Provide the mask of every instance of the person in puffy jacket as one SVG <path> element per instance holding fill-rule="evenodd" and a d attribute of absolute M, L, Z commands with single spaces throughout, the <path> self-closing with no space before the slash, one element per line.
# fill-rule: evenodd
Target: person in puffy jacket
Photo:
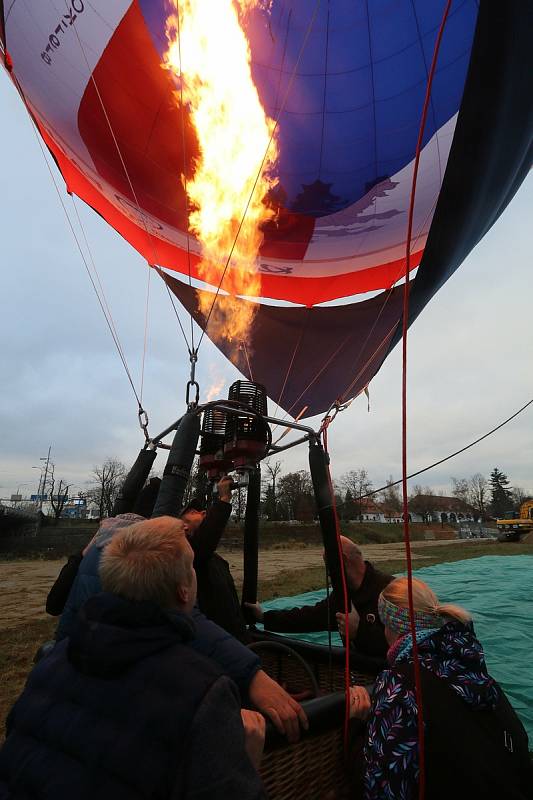
<path fill-rule="evenodd" d="M 523 800 L 533 797 L 533 769 L 528 750 L 528 738 L 523 726 L 498 683 L 488 674 L 482 647 L 475 635 L 470 614 L 457 606 L 440 604 L 432 590 L 420 580 L 413 579 L 413 601 L 421 679 L 424 729 L 425 769 L 425 797 L 429 800 L 470 800 L 475 797 Z M 399 578 L 388 585 L 379 596 L 378 609 L 390 647 L 387 657 L 389 666 L 378 675 L 371 702 L 365 688 L 358 687 L 355 703 L 359 706 L 355 715 L 368 720 L 364 760 L 364 800 L 417 800 L 419 788 L 419 756 L 418 709 L 415 691 L 413 644 L 409 618 L 407 578 Z"/>
<path fill-rule="evenodd" d="M 307 719 L 301 705 L 262 670 L 259 656 L 218 625 L 207 618 L 195 604 L 191 612 L 197 632 L 190 646 L 202 655 L 214 660 L 222 671 L 234 681 L 240 692 L 243 705 L 252 705 L 267 715 L 279 731 L 292 742 L 298 741 L 300 734 L 300 727 L 307 728 Z M 107 547 L 120 531 L 145 519 L 137 514 L 127 513 L 103 520 L 90 548 L 82 559 L 75 576 L 56 633 L 58 642 L 72 635 L 77 628 L 80 611 L 90 598 L 102 591 L 99 569 L 101 558 Z"/>
<path fill-rule="evenodd" d="M 22 693 L 8 716 L 6 741 L 0 753 L 0 796 L 14 799 L 36 797 L 46 800 L 60 800 L 74 797 L 84 800 L 140 800 L 152 798 L 184 800 L 216 797 L 222 800 L 261 800 L 266 797 L 257 771 L 264 741 L 264 719 L 255 711 L 241 711 L 239 691 L 214 663 L 191 648 L 196 634 L 192 613 L 196 597 L 196 578 L 193 567 L 193 554 L 181 522 L 168 516 L 135 524 L 116 533 L 102 555 L 101 574 L 103 592 L 88 599 L 69 638 L 62 641 L 34 668 Z"/>

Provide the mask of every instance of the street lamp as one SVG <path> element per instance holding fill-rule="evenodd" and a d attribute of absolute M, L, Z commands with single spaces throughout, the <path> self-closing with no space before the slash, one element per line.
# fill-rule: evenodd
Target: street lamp
<path fill-rule="evenodd" d="M 40 498 L 41 492 L 41 486 L 43 477 L 44 467 L 43 465 L 39 466 L 32 466 L 32 469 L 39 469 L 40 471 L 40 476 L 38 485 L 37 496 L 37 501 L 38 503 Z"/>

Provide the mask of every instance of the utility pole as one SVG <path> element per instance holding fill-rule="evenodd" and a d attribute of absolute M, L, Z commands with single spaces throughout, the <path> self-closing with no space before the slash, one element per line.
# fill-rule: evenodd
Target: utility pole
<path fill-rule="evenodd" d="M 43 482 L 42 489 L 42 493 L 40 494 L 39 505 L 39 511 L 43 512 L 42 511 L 42 496 L 46 491 L 46 484 L 47 478 L 50 459 L 51 449 L 51 444 L 48 450 L 47 458 L 46 456 L 46 462 Z M 39 460 L 45 460 L 44 458 Z"/>
<path fill-rule="evenodd" d="M 46 490 L 46 484 L 50 460 L 51 448 L 50 444 L 48 451 L 47 458 L 41 457 L 39 461 L 45 461 L 44 476 L 41 474 L 42 481 L 40 481 L 38 496 L 37 517 L 35 532 L 36 537 L 40 532 L 42 517 L 42 506 L 43 502 L 42 497 Z"/>

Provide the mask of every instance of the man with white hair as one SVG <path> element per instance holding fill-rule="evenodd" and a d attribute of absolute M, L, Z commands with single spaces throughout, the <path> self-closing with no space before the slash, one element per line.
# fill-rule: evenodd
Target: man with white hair
<path fill-rule="evenodd" d="M 182 522 L 168 516 L 141 522 L 117 532 L 101 554 L 100 573 L 103 592 L 90 598 L 80 612 L 78 624 L 69 638 L 62 641 L 33 669 L 23 692 L 10 713 L 7 724 L 7 738 L 0 754 L 0 796 L 14 798 L 38 796 L 44 800 L 59 800 L 75 797 L 81 800 L 120 800 L 179 799 L 258 800 L 266 796 L 256 769 L 261 758 L 264 739 L 264 719 L 257 712 L 241 711 L 238 688 L 215 664 L 189 646 L 196 632 L 191 614 L 196 598 L 196 578 L 193 566 L 193 552 L 187 540 Z"/>
<path fill-rule="evenodd" d="M 385 656 L 388 648 L 383 627 L 378 614 L 377 603 L 380 592 L 395 578 L 378 570 L 369 562 L 364 560 L 363 555 L 358 545 L 346 537 L 340 536 L 349 600 L 351 607 L 348 620 L 350 644 L 356 654 L 381 657 Z M 263 623 L 266 630 L 288 633 L 306 632 L 338 629 L 343 639 L 345 631 L 345 614 L 336 613 L 336 598 L 333 592 L 329 599 L 324 599 L 312 606 L 296 607 L 289 609 L 264 611 L 259 604 L 247 604 L 258 622 Z"/>

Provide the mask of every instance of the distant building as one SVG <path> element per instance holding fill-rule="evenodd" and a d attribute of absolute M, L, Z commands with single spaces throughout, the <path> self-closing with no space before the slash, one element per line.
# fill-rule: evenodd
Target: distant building
<path fill-rule="evenodd" d="M 477 522 L 481 517 L 476 509 L 458 498 L 426 494 L 428 495 L 419 494 L 412 498 L 408 505 L 410 520 L 414 522 L 458 524 L 462 522 Z"/>
<path fill-rule="evenodd" d="M 402 512 L 397 509 L 394 509 L 382 503 L 378 503 L 369 498 L 365 498 L 361 504 L 361 516 L 360 521 L 366 521 L 382 523 L 401 523 L 403 520 Z"/>
<path fill-rule="evenodd" d="M 478 512 L 471 506 L 458 498 L 435 495 L 417 495 L 408 502 L 409 522 L 453 524 L 459 524 L 463 522 L 476 522 L 480 519 Z M 403 514 L 401 510 L 389 506 L 383 503 L 376 502 L 370 498 L 365 498 L 361 504 L 361 516 L 357 519 L 352 521 L 386 523 L 403 523 Z"/>

